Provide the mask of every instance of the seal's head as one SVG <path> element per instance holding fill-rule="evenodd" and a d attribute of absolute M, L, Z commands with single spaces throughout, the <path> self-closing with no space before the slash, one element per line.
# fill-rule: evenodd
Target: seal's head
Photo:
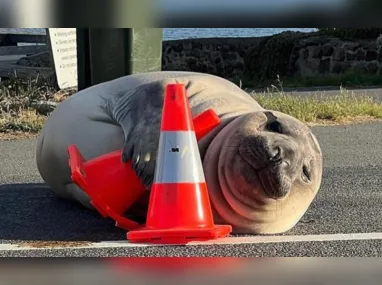
<path fill-rule="evenodd" d="M 212 141 L 207 150 L 203 162 L 207 183 L 209 187 L 211 203 L 216 215 L 215 222 L 232 224 L 234 233 L 272 234 L 284 232 L 292 228 L 302 217 L 318 192 L 321 183 L 323 163 L 321 149 L 315 137 L 307 125 L 288 115 L 278 112 L 265 110 L 238 116 L 220 131 Z"/>

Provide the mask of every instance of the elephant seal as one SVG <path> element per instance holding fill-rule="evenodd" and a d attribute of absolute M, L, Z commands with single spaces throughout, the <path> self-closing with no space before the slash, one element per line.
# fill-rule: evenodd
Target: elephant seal
<path fill-rule="evenodd" d="M 165 86 L 170 83 L 181 83 L 185 84 L 193 117 L 212 107 L 221 119 L 221 124 L 198 142 L 215 222 L 233 225 L 233 233 L 266 234 L 282 233 L 292 228 L 302 217 L 317 194 L 321 183 L 323 163 L 321 150 L 316 138 L 307 126 L 291 116 L 278 112 L 264 109 L 248 94 L 232 83 L 220 77 L 200 73 L 167 71 L 130 75 L 93 86 L 75 94 L 60 104 L 51 114 L 45 124 L 37 141 L 36 155 L 37 167 L 43 179 L 58 196 L 79 202 L 87 208 L 92 209 L 86 194 L 71 182 L 68 161 L 67 147 L 71 144 L 76 144 L 86 160 L 123 148 L 122 161 L 133 159 L 134 170 L 149 190 L 153 180 L 159 137 Z M 148 206 L 148 194 L 138 202 L 138 210 Z"/>

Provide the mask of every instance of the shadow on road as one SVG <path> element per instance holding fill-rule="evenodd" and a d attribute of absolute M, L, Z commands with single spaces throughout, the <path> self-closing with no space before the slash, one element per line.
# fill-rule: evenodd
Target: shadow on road
<path fill-rule="evenodd" d="M 0 186 L 0 240 L 18 240 L 24 241 L 28 240 L 41 241 L 90 241 L 113 240 L 122 240 L 126 238 L 125 231 L 115 227 L 113 220 L 104 218 L 96 212 L 90 211 L 75 203 L 55 197 L 51 192 L 48 186 L 44 184 L 7 184 Z"/>

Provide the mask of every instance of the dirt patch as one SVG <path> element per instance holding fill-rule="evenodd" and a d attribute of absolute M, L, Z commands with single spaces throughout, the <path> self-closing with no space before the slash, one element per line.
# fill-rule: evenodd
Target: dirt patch
<path fill-rule="evenodd" d="M 77 247 L 86 246 L 91 244 L 90 242 L 86 242 L 76 241 L 75 242 L 69 241 L 32 241 L 28 242 L 18 243 L 17 246 L 22 247 L 44 248 L 64 247 Z"/>

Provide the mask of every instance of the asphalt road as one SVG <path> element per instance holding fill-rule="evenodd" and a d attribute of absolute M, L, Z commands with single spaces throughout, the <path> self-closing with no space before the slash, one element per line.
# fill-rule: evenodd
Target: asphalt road
<path fill-rule="evenodd" d="M 324 154 L 324 170 L 322 186 L 318 195 L 301 221 L 291 230 L 283 235 L 307 235 L 367 233 L 382 233 L 382 170 L 382 122 L 342 126 L 318 127 L 312 128 L 320 143 Z M 0 141 L 0 245 L 12 243 L 20 244 L 28 240 L 49 241 L 116 241 L 125 239 L 125 232 L 115 227 L 113 221 L 101 218 L 98 214 L 85 210 L 74 204 L 55 198 L 41 180 L 35 165 L 34 155 L 35 141 L 31 139 L 12 141 Z M 148 247 L 101 248 L 79 249 L 0 250 L 0 256 L 181 256 L 382 256 L 382 239 L 369 240 L 348 241 L 344 240 L 325 241 L 233 244 L 229 245 L 207 245 Z"/>

